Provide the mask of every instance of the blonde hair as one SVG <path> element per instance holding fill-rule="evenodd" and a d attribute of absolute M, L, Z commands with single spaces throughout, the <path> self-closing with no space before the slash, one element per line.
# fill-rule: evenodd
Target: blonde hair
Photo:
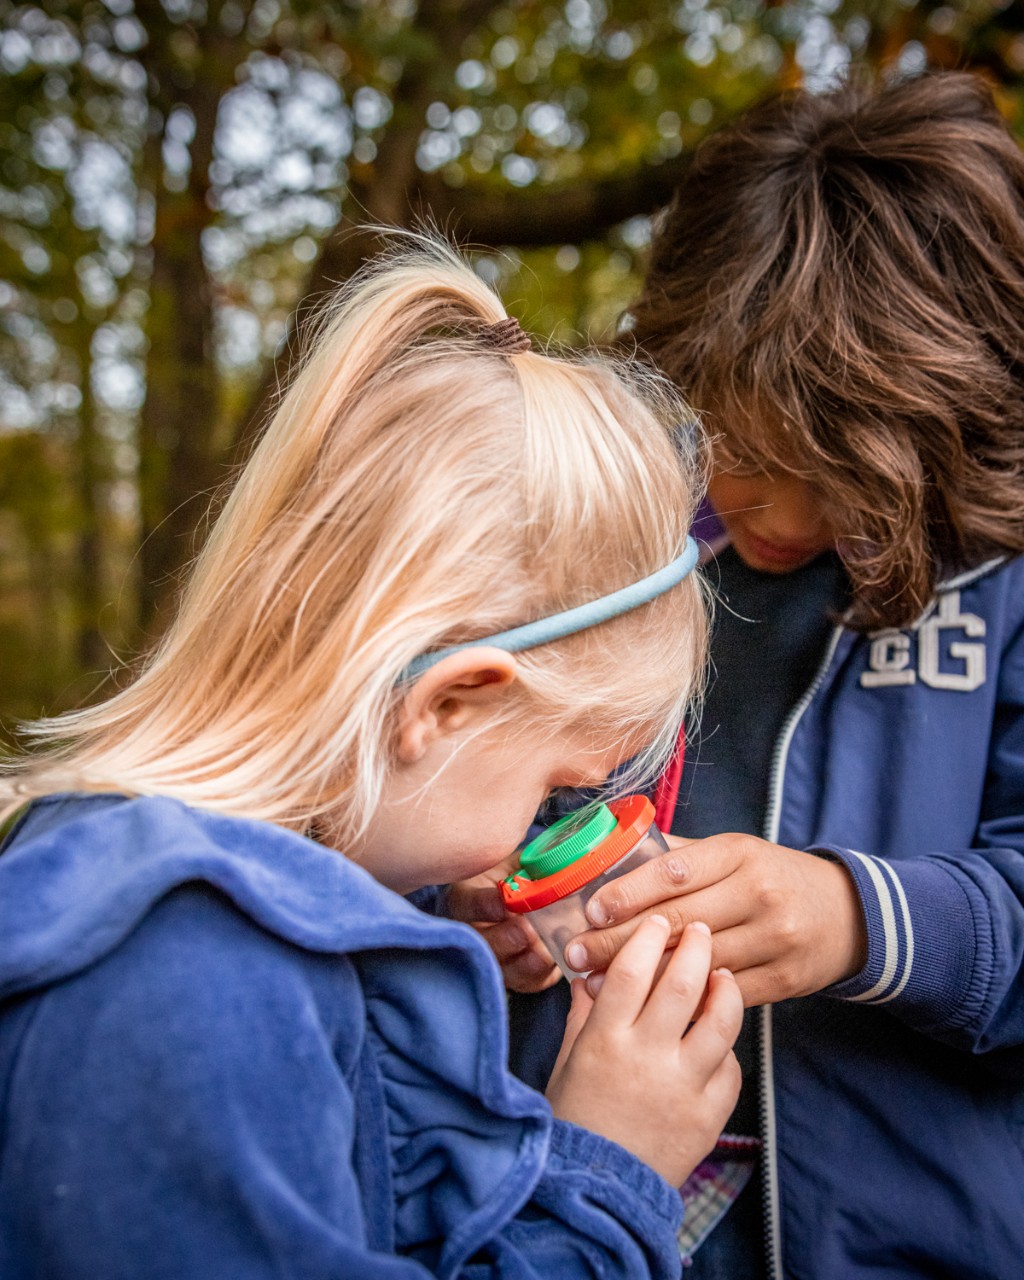
<path fill-rule="evenodd" d="M 0 814 L 35 796 L 65 790 L 161 794 L 200 807 L 309 830 L 326 814 L 346 839 L 366 831 L 387 774 L 403 668 L 422 651 L 494 632 L 592 599 L 650 573 L 681 553 L 698 493 L 692 447 L 679 447 L 681 407 L 665 381 L 619 361 L 490 352 L 480 340 L 481 329 L 506 317 L 499 299 L 449 247 L 424 237 L 370 265 L 332 300 L 307 358 L 228 499 L 196 564 L 169 632 L 130 686 L 96 706 L 28 726 L 27 733 L 46 747 L 10 764 L 0 787 Z M 707 638 L 703 588 L 694 574 L 666 595 L 611 622 L 519 655 L 521 690 L 513 714 L 536 725 L 585 724 L 602 744 L 643 735 L 649 743 L 623 786 L 653 772 L 670 752 L 687 702 L 700 686 Z"/>

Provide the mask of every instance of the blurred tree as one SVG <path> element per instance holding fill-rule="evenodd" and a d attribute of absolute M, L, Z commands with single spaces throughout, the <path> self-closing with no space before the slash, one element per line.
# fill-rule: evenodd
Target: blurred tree
<path fill-rule="evenodd" d="M 134 412 L 142 394 L 119 406 L 125 370 L 115 368 L 121 281 L 132 264 L 124 245 L 129 230 L 104 215 L 103 202 L 124 181 L 131 130 L 117 65 L 81 58 L 82 47 L 68 25 L 33 9 L 17 13 L 17 24 L 5 29 L 2 49 L 5 75 L 0 84 L 0 202 L 5 216 L 0 243 L 0 390 L 2 401 L 4 474 L 0 483 L 0 527 L 7 529 L 4 608 L 0 614 L 3 649 L 3 707 L 38 712 L 41 702 L 81 671 L 106 671 L 109 659 L 98 628 L 104 604 L 111 599 L 115 557 L 109 554 L 112 417 L 119 407 Z"/>
<path fill-rule="evenodd" d="M 1020 123 L 1024 35 L 1021 3 L 803 0 L 335 0 L 49 0 L 44 4 L 0 0 L 0 554 L 0 716 L 59 707 L 82 695 L 81 674 L 105 675 L 108 653 L 158 631 L 179 570 L 193 552 L 210 496 L 249 447 L 315 306 L 378 243 L 373 225 L 407 226 L 428 218 L 472 248 L 479 273 L 498 286 L 525 323 L 568 342 L 609 333 L 636 286 L 652 213 L 664 202 L 702 135 L 767 91 L 796 82 L 825 86 L 853 60 L 907 74 L 929 65 L 978 65 L 994 80 L 1008 114 Z"/>

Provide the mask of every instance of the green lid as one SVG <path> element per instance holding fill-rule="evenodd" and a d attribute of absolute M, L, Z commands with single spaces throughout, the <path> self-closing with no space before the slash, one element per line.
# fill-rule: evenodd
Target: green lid
<path fill-rule="evenodd" d="M 524 848 L 520 856 L 520 868 L 531 881 L 541 879 L 565 868 L 593 849 L 615 829 L 618 822 L 606 804 L 588 806 L 566 816 L 541 833 Z"/>

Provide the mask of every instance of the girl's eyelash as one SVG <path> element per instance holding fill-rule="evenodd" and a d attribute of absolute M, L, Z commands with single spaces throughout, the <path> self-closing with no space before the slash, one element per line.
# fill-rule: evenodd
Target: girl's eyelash
<path fill-rule="evenodd" d="M 593 792 L 586 789 L 569 786 L 560 786 L 552 789 L 542 805 L 538 815 L 540 822 L 549 823 L 582 806 L 593 797 Z"/>

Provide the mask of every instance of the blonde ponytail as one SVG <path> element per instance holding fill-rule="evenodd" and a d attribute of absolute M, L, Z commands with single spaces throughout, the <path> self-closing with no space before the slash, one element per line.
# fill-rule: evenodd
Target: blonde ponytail
<path fill-rule="evenodd" d="M 69 790 L 168 795 L 193 805 L 308 829 L 326 813 L 349 839 L 366 829 L 389 765 L 397 677 L 414 656 L 429 648 L 489 633 L 602 595 L 660 567 L 681 553 L 697 493 L 693 459 L 680 453 L 671 431 L 682 410 L 665 385 L 648 373 L 602 361 L 488 351 L 480 331 L 507 318 L 499 300 L 449 247 L 425 239 L 372 265 L 332 300 L 311 351 L 216 522 L 166 637 L 130 686 L 98 706 L 30 726 L 27 733 L 45 747 L 12 765 L 0 787 L 0 813 L 46 792 Z M 705 620 L 699 580 L 692 579 L 634 613 L 522 655 L 523 695 L 537 723 L 586 722 L 596 738 L 643 734 L 651 742 L 644 768 L 663 758 L 703 669 Z"/>

